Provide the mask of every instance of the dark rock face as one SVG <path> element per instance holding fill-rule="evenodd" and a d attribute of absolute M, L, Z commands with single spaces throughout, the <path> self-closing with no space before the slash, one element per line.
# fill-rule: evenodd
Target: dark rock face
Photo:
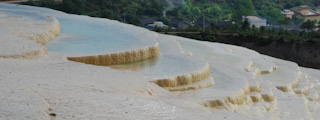
<path fill-rule="evenodd" d="M 246 47 L 250 49 L 252 49 L 260 53 L 278 58 L 295 62 L 301 66 L 318 69 L 320 69 L 320 43 L 304 42 L 286 42 L 279 40 L 271 42 L 269 42 L 266 40 L 261 40 L 264 38 L 256 38 L 259 40 L 243 40 L 246 38 L 239 36 L 232 36 L 228 35 L 230 36 L 218 36 L 218 42 L 219 42 L 236 45 Z M 258 41 L 263 41 L 261 42 L 256 42 Z M 246 39 L 248 39 L 247 36 Z"/>
<path fill-rule="evenodd" d="M 316 43 L 296 43 L 284 42 L 280 43 L 274 42 L 266 46 L 260 47 L 261 46 L 256 46 L 253 44 L 249 45 L 251 44 L 242 45 L 244 46 L 257 51 L 261 53 L 283 59 L 295 62 L 299 64 L 301 66 L 309 67 L 313 68 L 320 69 L 320 44 Z"/>

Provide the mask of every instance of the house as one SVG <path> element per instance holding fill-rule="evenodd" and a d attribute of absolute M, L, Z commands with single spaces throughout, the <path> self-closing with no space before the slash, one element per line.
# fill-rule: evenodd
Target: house
<path fill-rule="evenodd" d="M 309 6 L 305 5 L 302 5 L 291 9 L 297 16 L 298 17 L 303 18 L 305 22 L 306 21 L 309 20 L 313 21 L 315 20 L 319 22 L 320 20 L 320 14 L 315 11 L 312 10 Z"/>
<path fill-rule="evenodd" d="M 163 23 L 164 22 L 158 21 L 153 22 L 155 23 L 149 24 L 145 27 L 149 29 L 152 28 L 150 29 L 155 28 L 157 27 L 166 29 L 169 27 Z"/>
<path fill-rule="evenodd" d="M 294 12 L 290 10 L 286 9 L 282 11 L 281 10 L 281 14 L 286 17 L 292 19 L 292 17 L 294 14 Z"/>
<path fill-rule="evenodd" d="M 211 22 L 207 21 L 203 21 L 203 19 L 199 19 L 199 21 L 198 19 L 196 23 L 200 28 L 204 28 L 202 27 L 206 28 L 211 26 Z"/>
<path fill-rule="evenodd" d="M 145 19 L 139 20 L 139 25 L 145 27 L 145 28 L 153 30 L 154 29 L 157 27 L 163 28 L 167 29 L 169 27 L 163 23 L 164 22 L 158 21 L 154 18 L 147 18 L 149 19 Z"/>
<path fill-rule="evenodd" d="M 178 24 L 178 28 L 181 29 L 185 29 L 194 25 L 190 24 L 192 23 L 188 21 L 182 21 L 182 22 Z"/>
<path fill-rule="evenodd" d="M 139 20 L 139 25 L 145 27 L 149 24 L 151 24 L 155 22 L 157 20 L 154 18 L 147 18 L 149 19 L 145 19 Z"/>
<path fill-rule="evenodd" d="M 245 21 L 247 18 L 250 25 L 251 26 L 255 25 L 258 29 L 259 28 L 262 26 L 266 26 L 267 20 L 264 18 L 260 16 L 256 15 L 251 15 L 253 16 L 242 16 L 242 21 Z"/>
<path fill-rule="evenodd" d="M 200 28 L 204 28 L 202 27 L 206 28 L 212 26 L 212 25 L 220 27 L 230 26 L 235 23 L 232 21 L 227 21 L 229 20 L 223 21 L 209 22 L 207 21 L 199 20 L 198 19 L 197 24 Z"/>
<path fill-rule="evenodd" d="M 173 27 L 181 29 L 185 29 L 191 26 L 193 26 L 192 22 L 187 20 L 176 19 L 172 19 L 170 22 L 170 23 Z"/>
<path fill-rule="evenodd" d="M 171 19 L 170 23 L 172 27 L 177 28 L 179 27 L 179 24 L 184 20 L 180 19 Z"/>
<path fill-rule="evenodd" d="M 210 23 L 215 26 L 224 27 L 233 25 L 235 23 L 232 21 L 218 21 Z"/>

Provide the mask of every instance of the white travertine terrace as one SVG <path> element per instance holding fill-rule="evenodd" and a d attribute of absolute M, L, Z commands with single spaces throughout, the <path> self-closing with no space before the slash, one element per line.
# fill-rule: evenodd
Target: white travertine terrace
<path fill-rule="evenodd" d="M 136 62 L 144 60 L 151 58 L 157 57 L 159 54 L 159 44 L 157 43 L 153 46 L 149 46 L 145 48 L 141 48 L 139 49 L 122 52 L 108 54 L 89 56 L 70 57 L 68 57 L 68 61 L 69 60 L 77 62 L 80 62 L 88 64 L 99 65 L 103 66 L 114 65 L 129 63 Z"/>
<path fill-rule="evenodd" d="M 201 70 L 191 73 L 184 75 L 179 75 L 172 78 L 166 79 L 159 79 L 155 81 L 151 81 L 158 85 L 165 88 L 177 87 L 179 86 L 188 85 L 194 83 L 196 83 L 200 81 L 204 80 L 208 78 L 210 74 L 210 68 L 208 64 L 206 64 L 206 66 Z"/>
<path fill-rule="evenodd" d="M 60 26 L 59 21 L 55 18 L 50 16 L 46 16 L 36 12 L 26 11 L 21 11 L 2 9 L 0 7 L 0 21 L 1 33 L 4 34 L 0 39 L 1 44 L 0 47 L 1 51 L 0 52 L 0 57 L 9 58 L 30 58 L 39 57 L 47 55 L 47 49 L 42 45 L 44 45 L 59 35 L 60 30 Z"/>
<path fill-rule="evenodd" d="M 320 119 L 320 71 L 318 70 L 300 67 L 295 63 L 263 55 L 245 48 L 217 43 L 204 42 L 178 37 L 158 34 L 141 28 L 109 20 L 76 15 L 71 15 L 49 9 L 25 6 L 19 6 L 7 4 L 0 4 L 0 86 L 0 120 L 5 119 L 23 120 L 27 119 L 58 119 L 76 120 L 81 119 L 188 119 L 192 120 L 229 119 L 244 119 L 248 120 L 265 119 L 286 119 L 290 120 L 303 119 Z M 108 67 L 95 65 L 110 65 L 112 64 L 101 64 L 104 58 L 92 60 L 85 64 L 68 60 L 69 57 L 109 55 L 114 53 L 125 54 L 121 57 L 116 57 L 115 61 L 126 61 L 127 59 L 116 60 L 124 57 L 127 51 L 134 50 L 140 51 L 154 45 L 159 46 L 153 49 L 152 57 L 134 58 L 129 62 L 117 62 L 113 65 Z M 57 36 L 60 30 L 59 24 L 61 24 L 61 32 L 59 37 L 52 39 Z M 43 56 L 36 59 L 22 59 Z M 109 35 L 108 39 L 100 37 Z M 127 44 L 127 38 L 132 38 Z M 86 28 L 91 30 L 79 29 Z"/>

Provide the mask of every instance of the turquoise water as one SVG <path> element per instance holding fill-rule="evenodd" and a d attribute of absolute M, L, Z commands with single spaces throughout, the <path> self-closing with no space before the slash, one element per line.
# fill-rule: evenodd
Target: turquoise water
<path fill-rule="evenodd" d="M 179 75 L 183 75 L 198 71 L 198 70 L 202 70 L 205 66 L 205 62 L 195 59 L 191 56 L 187 56 L 167 55 L 161 55 L 155 59 L 151 59 L 127 64 L 126 65 L 138 67 L 140 68 L 139 72 L 148 80 L 154 80 L 158 79 L 171 78 Z"/>
<path fill-rule="evenodd" d="M 112 53 L 131 50 L 146 47 L 155 44 L 152 37 L 142 35 L 142 32 L 136 31 L 131 31 L 130 25 L 124 26 L 126 25 L 119 25 L 120 23 L 113 21 L 100 19 L 96 18 L 94 19 L 89 17 L 83 16 L 77 16 L 73 15 L 72 17 L 57 17 L 61 25 L 61 36 L 54 41 L 48 44 L 47 47 L 49 51 L 58 52 L 62 52 L 72 56 L 77 55 L 82 55 L 101 54 Z M 69 37 L 65 37 L 65 35 Z"/>
<path fill-rule="evenodd" d="M 84 20 L 89 18 L 81 16 L 77 20 L 77 17 L 71 18 L 58 18 L 62 27 L 61 32 L 62 36 L 58 37 L 52 42 L 47 45 L 48 51 L 58 52 L 62 52 L 72 56 L 77 55 L 82 55 L 101 54 L 118 52 L 136 49 L 146 47 L 155 44 L 152 37 L 144 36 L 140 36 L 134 32 L 130 32 L 129 29 L 123 26 L 118 26 L 111 22 L 111 23 L 99 21 Z M 66 35 L 67 37 L 63 36 Z"/>
<path fill-rule="evenodd" d="M 94 18 L 86 16 L 73 15 L 44 8 L 31 7 L 27 6 L 18 6 L 6 4 L 0 4 L 0 8 L 31 11 L 37 11 L 43 14 L 53 16 L 57 18 L 61 25 L 61 34 L 46 46 L 49 52 L 56 52 L 63 53 L 68 56 L 80 56 L 113 53 L 130 50 L 142 48 L 156 44 L 156 38 L 160 46 L 160 55 L 159 57 L 142 61 L 133 63 L 125 64 L 131 66 L 138 67 L 141 74 L 149 81 L 158 79 L 171 78 L 180 75 L 188 74 L 203 69 L 206 63 L 192 56 L 181 54 L 181 51 L 174 40 L 169 37 L 161 36 L 156 37 L 156 34 L 146 29 L 106 19 L 98 18 Z"/>
<path fill-rule="evenodd" d="M 113 53 L 143 48 L 148 46 L 155 45 L 154 36 L 150 34 L 146 35 L 144 34 L 147 30 L 129 25 L 106 19 L 87 17 L 89 16 L 72 15 L 66 14 L 62 12 L 59 12 L 44 8 L 31 7 L 25 6 L 19 6 L 7 4 L 0 4 L 0 9 L 11 9 L 10 14 L 28 16 L 32 16 L 36 19 L 43 20 L 43 16 L 36 14 L 27 12 L 15 11 L 13 10 L 34 11 L 40 12 L 43 14 L 56 17 L 59 21 L 61 25 L 61 31 L 60 36 L 53 41 L 47 44 L 47 48 L 49 52 L 58 52 L 66 54 L 68 56 L 78 56 L 91 55 Z"/>

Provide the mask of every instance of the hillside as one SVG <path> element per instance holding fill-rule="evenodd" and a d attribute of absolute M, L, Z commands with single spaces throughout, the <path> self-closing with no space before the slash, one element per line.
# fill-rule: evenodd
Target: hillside
<path fill-rule="evenodd" d="M 137 24 L 139 19 L 154 17 L 167 21 L 171 19 L 177 18 L 189 20 L 195 20 L 202 19 L 203 15 L 205 16 L 207 21 L 224 20 L 239 20 L 242 15 L 250 15 L 257 14 L 268 19 L 269 24 L 278 24 L 285 19 L 280 13 L 280 10 L 304 4 L 308 5 L 314 8 L 319 6 L 320 2 L 317 0 L 265 0 L 261 1 L 253 0 L 151 0 L 153 1 L 145 0 L 76 0 L 67 0 L 60 3 L 55 3 L 54 0 L 46 0 L 44 1 L 34 1 L 22 3 L 23 4 L 45 7 L 47 7 L 63 11 L 68 13 L 79 14 L 83 14 L 91 16 L 99 17 L 103 17 L 116 20 L 134 24 Z"/>

